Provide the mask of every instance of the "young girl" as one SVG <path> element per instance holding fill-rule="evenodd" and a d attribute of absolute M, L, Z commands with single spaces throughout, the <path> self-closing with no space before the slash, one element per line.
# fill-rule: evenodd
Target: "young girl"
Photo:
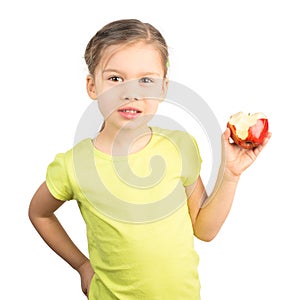
<path fill-rule="evenodd" d="M 87 77 L 87 92 L 91 98 L 99 101 L 99 108 L 104 117 L 105 122 L 95 139 L 85 139 L 64 154 L 58 154 L 48 168 L 46 178 L 33 197 L 29 210 L 30 220 L 48 245 L 80 274 L 82 290 L 91 300 L 110 299 L 132 300 L 137 299 L 195 300 L 200 298 L 200 286 L 197 272 L 198 257 L 193 244 L 194 236 L 204 241 L 211 241 L 219 231 L 229 212 L 241 173 L 251 165 L 268 141 L 270 134 L 262 145 L 252 150 L 244 150 L 229 142 L 230 130 L 226 129 L 222 136 L 224 146 L 222 167 L 214 190 L 210 196 L 206 195 L 205 188 L 199 175 L 201 160 L 195 139 L 186 132 L 147 126 L 166 94 L 167 86 L 168 49 L 164 39 L 156 29 L 149 24 L 130 19 L 112 22 L 99 30 L 87 45 L 85 58 L 90 73 Z M 89 249 L 89 259 L 84 255 L 71 240 L 53 213 L 66 201 L 76 199 L 86 224 Z"/>

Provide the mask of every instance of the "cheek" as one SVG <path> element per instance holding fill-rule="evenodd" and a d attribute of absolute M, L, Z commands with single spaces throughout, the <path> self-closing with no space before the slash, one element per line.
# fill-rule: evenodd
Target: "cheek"
<path fill-rule="evenodd" d="M 145 100 L 145 109 L 146 107 L 145 112 L 151 114 L 157 113 L 156 112 L 158 108 L 158 104 L 159 106 L 160 101 L 156 99 L 147 99 L 149 100 Z"/>
<path fill-rule="evenodd" d="M 108 117 L 121 106 L 123 105 L 123 101 L 121 99 L 121 91 L 119 88 L 108 86 L 102 87 L 104 88 L 100 94 L 98 94 L 97 99 L 98 103 L 98 107 L 101 113 L 105 119 Z"/>
<path fill-rule="evenodd" d="M 140 87 L 140 92 L 145 98 L 158 100 L 158 101 L 165 97 L 165 82 L 163 79 L 157 78 L 154 83 L 148 86 L 148 85 L 144 87 Z"/>
<path fill-rule="evenodd" d="M 97 95 L 97 97 L 101 97 L 102 94 L 107 92 L 111 87 L 108 85 L 110 84 L 108 84 L 101 80 L 102 81 L 97 82 L 96 85 L 96 90 L 95 88 Z"/>
<path fill-rule="evenodd" d="M 99 97 L 101 98 L 97 99 L 98 103 L 98 108 L 102 115 L 105 119 L 109 117 L 112 113 L 118 109 L 121 105 L 120 101 L 115 100 L 107 97 Z"/>

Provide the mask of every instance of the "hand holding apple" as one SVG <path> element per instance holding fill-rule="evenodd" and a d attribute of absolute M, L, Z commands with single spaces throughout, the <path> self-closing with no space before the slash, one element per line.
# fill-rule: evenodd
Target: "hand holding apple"
<path fill-rule="evenodd" d="M 226 126 L 231 130 L 231 137 L 236 144 L 245 149 L 252 149 L 263 143 L 264 139 L 268 134 L 268 120 L 266 116 L 262 113 L 248 114 L 243 113 L 242 111 L 231 116 Z"/>

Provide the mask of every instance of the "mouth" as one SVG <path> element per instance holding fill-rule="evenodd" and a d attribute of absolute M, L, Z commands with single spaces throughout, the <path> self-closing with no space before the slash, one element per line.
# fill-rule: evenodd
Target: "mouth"
<path fill-rule="evenodd" d="M 125 107 L 118 109 L 119 114 L 126 119 L 133 119 L 139 116 L 142 112 L 142 111 L 136 108 L 132 107 Z"/>

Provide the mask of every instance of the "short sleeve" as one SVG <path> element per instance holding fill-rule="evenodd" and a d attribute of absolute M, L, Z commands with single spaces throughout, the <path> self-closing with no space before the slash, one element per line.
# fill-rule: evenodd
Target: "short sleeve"
<path fill-rule="evenodd" d="M 193 184 L 197 179 L 200 173 L 201 166 L 202 160 L 196 139 L 191 135 L 189 134 L 188 133 L 181 144 L 181 149 L 183 156 L 183 172 L 182 181 L 184 186 L 187 186 Z"/>
<path fill-rule="evenodd" d="M 53 162 L 48 166 L 46 176 L 46 183 L 48 188 L 50 192 L 56 199 L 66 201 L 64 200 L 69 200 L 73 199 L 73 193 L 69 178 L 68 173 L 67 167 L 65 161 L 65 154 L 57 154 Z"/>

